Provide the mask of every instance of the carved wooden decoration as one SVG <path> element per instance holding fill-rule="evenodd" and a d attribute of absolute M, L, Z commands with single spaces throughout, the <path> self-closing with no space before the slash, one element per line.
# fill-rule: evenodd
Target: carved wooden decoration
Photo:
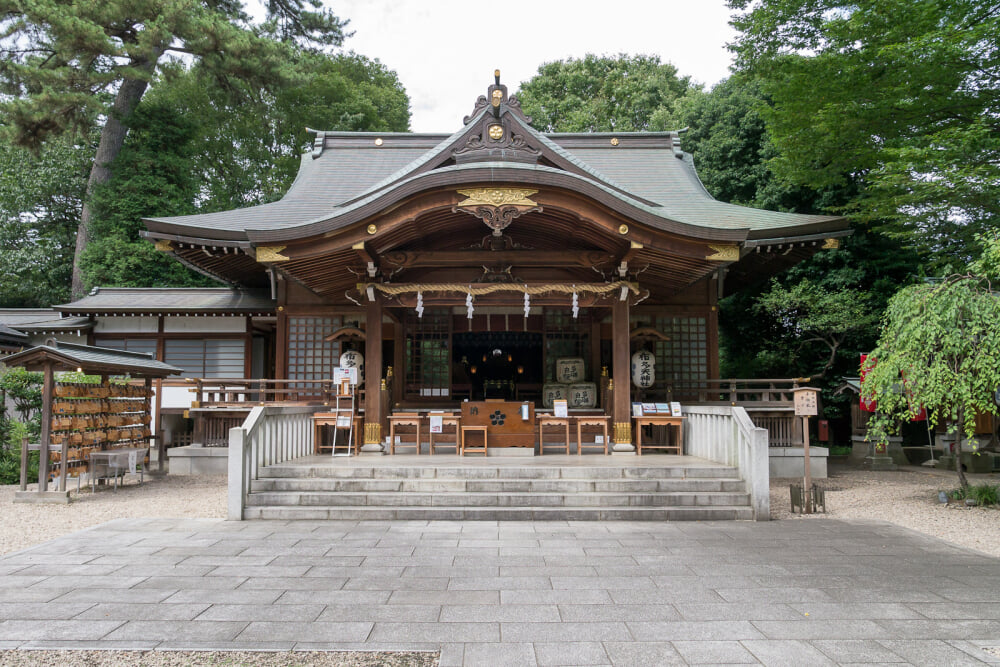
<path fill-rule="evenodd" d="M 481 219 L 492 230 L 494 236 L 500 236 L 515 218 L 530 212 L 543 210 L 530 196 L 538 192 L 537 190 L 514 188 L 478 188 L 456 191 L 467 198 L 451 208 L 453 212 L 461 211 Z"/>
<path fill-rule="evenodd" d="M 286 246 L 260 246 L 255 249 L 256 253 L 256 261 L 263 263 L 266 262 L 279 262 L 289 260 L 290 257 L 280 254 L 282 250 L 284 250 Z"/>
<path fill-rule="evenodd" d="M 454 150 L 452 154 L 457 163 L 485 161 L 501 158 L 506 161 L 517 161 L 535 164 L 542 152 L 536 147 L 528 144 L 524 135 L 516 132 L 512 119 L 515 115 L 526 123 L 530 123 L 530 118 L 525 117 L 515 96 L 508 97 L 507 87 L 499 83 L 499 75 L 497 71 L 495 84 L 490 86 L 487 95 L 478 97 L 473 113 L 463 119 L 463 124 L 468 125 L 485 109 L 491 110 L 481 118 L 478 128 L 469 134 L 464 145 Z"/>
<path fill-rule="evenodd" d="M 740 248 L 736 245 L 717 245 L 709 244 L 709 247 L 716 252 L 705 256 L 707 260 L 731 262 L 739 261 L 740 257 Z"/>

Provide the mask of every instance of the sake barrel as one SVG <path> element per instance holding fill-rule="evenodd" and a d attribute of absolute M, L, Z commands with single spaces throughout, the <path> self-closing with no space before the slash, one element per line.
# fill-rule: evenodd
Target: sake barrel
<path fill-rule="evenodd" d="M 585 365 L 584 359 L 579 357 L 564 357 L 556 359 L 556 366 L 555 381 L 562 383 L 570 383 L 580 382 L 585 379 L 584 375 Z"/>
<path fill-rule="evenodd" d="M 552 408 L 554 400 L 568 400 L 569 396 L 570 385 L 559 383 L 546 383 L 543 385 L 542 400 L 543 407 L 548 408 Z"/>
<path fill-rule="evenodd" d="M 594 408 L 597 404 L 597 388 L 595 383 L 575 383 L 570 385 L 568 399 L 570 408 Z"/>

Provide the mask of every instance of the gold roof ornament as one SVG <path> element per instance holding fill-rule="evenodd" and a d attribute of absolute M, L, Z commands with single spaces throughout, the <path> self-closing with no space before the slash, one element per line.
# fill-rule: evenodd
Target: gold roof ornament
<path fill-rule="evenodd" d="M 738 245 L 718 245 L 710 244 L 707 246 L 716 252 L 705 256 L 707 260 L 728 262 L 739 261 L 740 257 L 740 249 Z"/>
<path fill-rule="evenodd" d="M 494 206 L 512 205 L 517 206 L 538 206 L 537 202 L 528 198 L 539 190 L 515 188 L 476 188 L 459 190 L 456 191 L 467 198 L 456 205 L 460 207 L 485 205 Z"/>
<path fill-rule="evenodd" d="M 288 256 L 280 254 L 287 246 L 281 245 L 283 246 L 260 246 L 255 249 L 256 255 L 256 261 L 261 263 L 278 262 L 286 261 L 290 259 Z"/>
<path fill-rule="evenodd" d="M 156 241 L 154 248 L 158 251 L 165 252 L 175 252 L 175 249 L 171 241 L 166 239 L 160 239 Z"/>
<path fill-rule="evenodd" d="M 822 249 L 840 249 L 840 240 L 836 238 L 826 238 L 823 243 Z"/>

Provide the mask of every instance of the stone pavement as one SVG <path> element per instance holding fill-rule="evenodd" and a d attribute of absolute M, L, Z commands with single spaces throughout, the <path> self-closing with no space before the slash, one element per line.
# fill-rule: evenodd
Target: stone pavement
<path fill-rule="evenodd" d="M 0 648 L 441 650 L 441 665 L 612 665 L 723 664 L 809 665 L 884 663 L 931 665 L 1000 664 L 1000 659 L 980 649 L 1000 646 L 1000 560 L 887 524 L 816 519 L 764 523 L 542 522 L 314 522 L 120 519 L 0 559 Z"/>

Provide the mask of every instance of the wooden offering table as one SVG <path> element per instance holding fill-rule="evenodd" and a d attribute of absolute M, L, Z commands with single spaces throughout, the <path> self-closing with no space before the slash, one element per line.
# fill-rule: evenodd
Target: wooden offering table
<path fill-rule="evenodd" d="M 636 454 L 641 456 L 643 447 L 642 438 L 642 427 L 647 425 L 654 426 L 677 426 L 677 439 L 672 443 L 652 443 L 644 446 L 648 449 L 663 449 L 669 451 L 674 450 L 676 454 L 683 454 L 683 416 L 657 415 L 634 416 L 636 439 Z"/>
<path fill-rule="evenodd" d="M 534 404 L 504 401 L 462 402 L 461 428 L 472 426 L 485 426 L 487 430 L 489 448 L 522 447 L 534 451 L 536 422 Z M 527 419 L 522 419 L 522 406 L 527 407 Z"/>

